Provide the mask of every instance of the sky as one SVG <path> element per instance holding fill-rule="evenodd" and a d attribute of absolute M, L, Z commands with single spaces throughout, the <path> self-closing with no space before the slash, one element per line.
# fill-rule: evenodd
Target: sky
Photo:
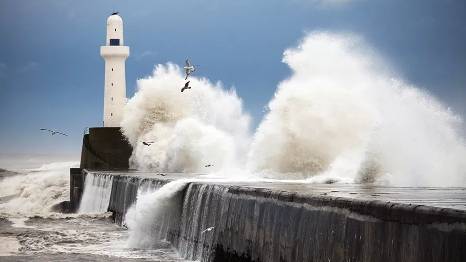
<path fill-rule="evenodd" d="M 226 88 L 234 88 L 243 100 L 245 109 L 253 117 L 253 127 L 257 126 L 264 114 L 264 108 L 273 96 L 278 83 L 290 75 L 289 68 L 281 62 L 283 51 L 289 47 L 296 46 L 306 33 L 314 31 L 349 32 L 362 37 L 396 72 L 405 81 L 430 93 L 462 117 L 466 119 L 466 1 L 462 0 L 268 0 L 255 0 L 216 1 L 198 0 L 142 1 L 0 0 L 0 160 L 14 159 L 16 155 L 50 155 L 79 157 L 83 133 L 86 127 L 102 126 L 104 62 L 99 53 L 99 47 L 105 43 L 106 19 L 112 12 L 119 11 L 124 21 L 125 45 L 130 46 L 130 56 L 126 63 L 127 96 L 132 97 L 135 91 L 136 80 L 150 75 L 156 64 L 171 62 L 182 65 L 187 56 L 199 66 L 197 75 L 209 78 L 212 82 L 221 81 Z M 61 130 L 68 133 L 68 137 L 49 136 L 38 130 L 45 127 Z"/>

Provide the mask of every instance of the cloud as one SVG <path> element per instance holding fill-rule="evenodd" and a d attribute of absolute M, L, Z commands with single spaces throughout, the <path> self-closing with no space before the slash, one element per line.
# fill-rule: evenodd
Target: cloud
<path fill-rule="evenodd" d="M 25 73 L 35 70 L 39 65 L 40 64 L 34 61 L 30 61 L 24 65 L 20 67 L 18 71 L 21 73 Z"/>
<path fill-rule="evenodd" d="M 136 61 L 140 61 L 146 58 L 153 57 L 154 57 L 158 54 L 156 52 L 149 50 L 147 50 L 141 53 L 135 54 L 134 57 Z"/>

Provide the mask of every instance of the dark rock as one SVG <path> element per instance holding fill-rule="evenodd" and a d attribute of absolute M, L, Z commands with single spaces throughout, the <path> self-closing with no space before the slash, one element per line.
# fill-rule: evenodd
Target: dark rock
<path fill-rule="evenodd" d="M 53 212 L 62 213 L 72 213 L 75 211 L 70 201 L 63 201 L 61 202 L 56 204 L 51 207 L 51 209 Z"/>

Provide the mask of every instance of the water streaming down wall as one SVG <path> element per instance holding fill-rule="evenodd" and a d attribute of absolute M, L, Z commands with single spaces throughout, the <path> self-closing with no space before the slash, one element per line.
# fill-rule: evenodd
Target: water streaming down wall
<path fill-rule="evenodd" d="M 90 173 L 86 175 L 83 195 L 81 201 L 78 213 L 100 213 L 107 212 L 111 195 L 113 182 L 113 176 L 111 176 L 95 173 Z"/>
<path fill-rule="evenodd" d="M 157 217 L 147 229 L 155 244 L 160 239 L 169 240 L 184 258 L 203 261 L 376 261 L 464 261 L 466 257 L 466 217 L 465 213 L 444 209 L 394 203 L 325 197 L 310 196 L 286 191 L 195 182 L 186 184 L 185 188 L 174 195 L 175 210 Z M 109 208 L 114 213 L 116 222 L 124 224 L 124 215 L 136 200 L 139 192 L 157 190 L 170 181 L 156 178 L 144 178 L 133 176 L 114 175 Z"/>
<path fill-rule="evenodd" d="M 218 235 L 214 232 L 223 227 L 220 225 L 222 217 L 225 218 L 224 223 L 231 223 L 226 216 L 229 208 L 228 199 L 221 197 L 227 192 L 227 188 L 212 185 L 190 184 L 187 189 L 183 203 L 183 212 L 180 221 L 180 234 L 178 238 L 172 240 L 178 248 L 179 252 L 189 259 L 209 259 L 214 249 L 214 244 L 218 239 Z"/>
<path fill-rule="evenodd" d="M 113 183 L 111 191 L 111 198 L 109 204 L 108 210 L 113 212 L 114 219 L 116 223 L 120 224 L 120 225 L 124 223 L 124 216 L 136 200 L 137 199 L 138 191 L 141 193 L 149 191 L 154 191 L 164 185 L 167 181 L 152 179 L 145 179 L 137 177 L 126 176 L 122 176 L 116 175 L 113 179 Z"/>
<path fill-rule="evenodd" d="M 414 219 L 413 212 L 407 210 L 389 218 L 382 212 L 389 213 L 389 207 L 375 208 L 363 203 L 358 208 L 360 213 L 348 209 L 351 205 L 335 207 L 328 201 L 309 203 L 307 199 L 301 199 L 296 195 L 283 192 L 199 184 L 190 184 L 185 194 L 178 238 L 171 240 L 182 255 L 189 259 L 197 259 L 209 261 L 226 261 L 230 259 L 234 261 L 446 261 L 459 261 L 466 256 L 461 247 L 466 241 L 464 229 L 447 232 L 440 230 L 427 218 Z M 364 208 L 372 209 L 367 211 L 367 215 L 362 214 Z M 213 226 L 213 231 L 203 231 Z"/>
<path fill-rule="evenodd" d="M 461 247 L 466 243 L 466 237 L 463 220 L 462 228 L 439 229 L 433 221 L 439 218 L 428 215 L 415 217 L 415 208 L 403 210 L 390 210 L 389 205 L 377 207 L 364 203 L 342 202 L 335 206 L 338 200 L 311 200 L 292 193 L 249 188 L 200 184 L 192 183 L 187 189 L 183 205 L 183 214 L 180 221 L 180 236 L 172 241 L 182 255 L 189 259 L 207 261 L 370 261 L 461 261 L 466 258 L 466 254 Z M 214 227 L 210 232 L 204 230 Z"/>

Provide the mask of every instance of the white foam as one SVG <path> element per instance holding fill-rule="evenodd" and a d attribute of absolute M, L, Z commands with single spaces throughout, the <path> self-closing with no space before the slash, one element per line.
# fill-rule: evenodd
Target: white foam
<path fill-rule="evenodd" d="M 466 149 L 464 141 L 460 135 L 462 120 L 431 96 L 418 88 L 405 83 L 388 70 L 387 64 L 363 41 L 356 36 L 318 32 L 307 35 L 298 46 L 285 51 L 283 61 L 290 66 L 292 73 L 291 77 L 280 83 L 273 99 L 269 104 L 269 111 L 258 128 L 252 144 L 248 165 L 252 171 L 267 173 L 280 177 L 285 173 L 301 173 L 311 177 L 316 175 L 341 178 L 352 181 L 368 181 L 385 180 L 394 185 L 417 186 L 423 185 L 436 186 L 466 186 Z"/>

